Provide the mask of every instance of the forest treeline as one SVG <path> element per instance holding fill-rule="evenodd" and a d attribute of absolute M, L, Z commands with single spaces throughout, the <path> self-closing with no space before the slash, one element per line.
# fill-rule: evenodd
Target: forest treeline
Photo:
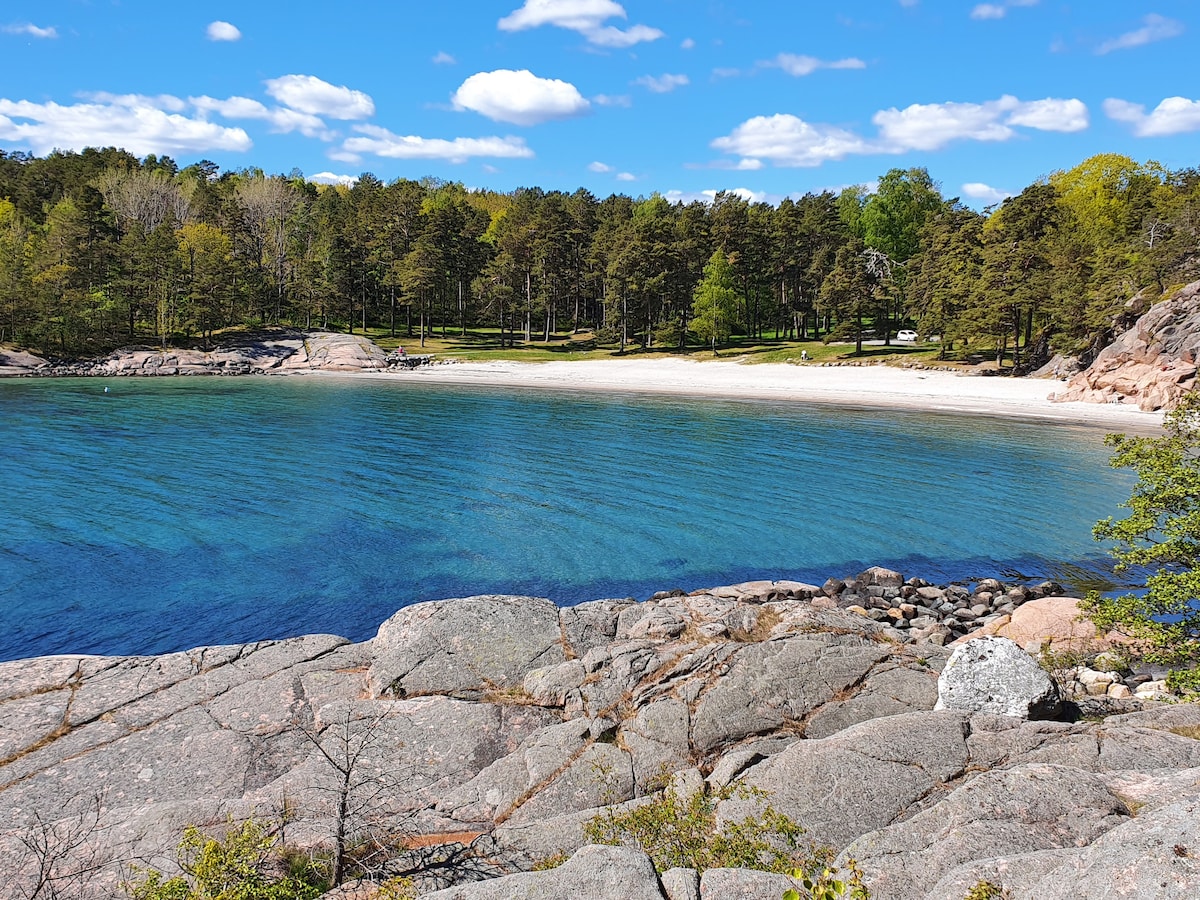
<path fill-rule="evenodd" d="M 366 173 L 352 187 L 315 185 L 296 172 L 284 177 L 255 170 L 222 171 L 208 160 L 181 169 L 173 160 L 107 148 L 34 156 L 0 152 L 0 339 L 63 356 L 99 352 L 124 343 L 202 339 L 225 327 L 281 324 L 349 330 L 381 329 L 405 337 L 498 327 L 501 343 L 544 340 L 561 331 L 592 331 L 600 344 L 671 348 L 713 339 L 694 306 L 714 252 L 722 255 L 723 292 L 731 292 L 730 327 L 751 339 L 886 336 L 905 326 L 940 338 L 944 354 L 1007 353 L 1018 365 L 1056 350 L 1087 355 L 1106 342 L 1111 323 L 1129 297 L 1147 287 L 1157 294 L 1193 278 L 1200 263 L 1200 175 L 1106 153 L 1049 176 L 981 214 L 944 195 L 924 168 L 892 169 L 873 188 L 808 194 L 773 206 L 724 191 L 708 202 L 671 203 L 658 194 L 645 198 L 524 188 L 504 193 L 434 180 L 384 182 Z"/>

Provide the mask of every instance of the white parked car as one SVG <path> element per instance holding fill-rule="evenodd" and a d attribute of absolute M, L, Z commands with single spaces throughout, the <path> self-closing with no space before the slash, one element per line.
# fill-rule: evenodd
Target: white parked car
<path fill-rule="evenodd" d="M 901 330 L 897 333 L 896 338 L 898 341 L 909 342 L 915 342 L 918 338 L 917 332 L 912 330 Z"/>

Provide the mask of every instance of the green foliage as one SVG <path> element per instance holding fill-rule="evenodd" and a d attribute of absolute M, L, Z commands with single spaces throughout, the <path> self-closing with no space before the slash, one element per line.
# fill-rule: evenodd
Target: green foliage
<path fill-rule="evenodd" d="M 276 839 L 262 824 L 250 819 L 238 824 L 230 820 L 221 838 L 210 837 L 195 826 L 188 826 L 177 849 L 178 863 L 184 874 L 168 878 L 161 872 L 154 870 L 136 870 L 137 880 L 124 886 L 132 900 L 312 900 L 322 892 L 322 887 L 290 874 L 276 874 L 272 872 Z"/>
<path fill-rule="evenodd" d="M 694 318 L 689 322 L 690 327 L 704 343 L 709 344 L 715 352 L 717 345 L 727 340 L 737 319 L 737 294 L 734 289 L 735 279 L 733 268 L 727 256 L 722 251 L 715 251 L 704 269 L 704 275 L 693 296 L 693 308 Z"/>
<path fill-rule="evenodd" d="M 378 890 L 373 896 L 373 900 L 414 900 L 417 896 L 414 880 L 410 877 L 398 876 L 389 879 L 381 884 Z"/>
<path fill-rule="evenodd" d="M 1133 469 L 1138 478 L 1129 500 L 1122 504 L 1131 514 L 1117 521 L 1110 517 L 1095 524 L 1095 539 L 1117 542 L 1112 551 L 1118 571 L 1141 566 L 1155 571 L 1147 579 L 1144 593 L 1104 599 L 1093 591 L 1084 602 L 1086 611 L 1099 628 L 1123 630 L 1142 643 L 1147 660 L 1172 666 L 1172 684 L 1194 690 L 1200 681 L 1196 666 L 1200 663 L 1200 449 L 1200 392 L 1191 392 L 1165 419 L 1165 434 L 1160 437 L 1109 435 L 1105 441 L 1114 448 L 1112 467 Z"/>
<path fill-rule="evenodd" d="M 1009 900 L 1011 894 L 1004 888 L 990 881 L 980 880 L 969 890 L 962 900 Z"/>
<path fill-rule="evenodd" d="M 844 875 L 831 867 L 825 866 L 811 870 L 796 868 L 786 873 L 797 883 L 796 887 L 788 889 L 783 895 L 783 900 L 869 900 L 869 893 L 863 881 L 863 875 L 856 862 L 851 859 L 846 864 L 846 871 Z"/>
<path fill-rule="evenodd" d="M 679 788 L 666 788 L 648 802 L 622 812 L 609 808 L 584 824 L 584 835 L 591 843 L 636 846 L 649 856 L 660 873 L 676 866 L 703 871 L 710 868 L 733 867 L 786 873 L 798 866 L 806 870 L 829 864 L 833 852 L 806 839 L 804 828 L 766 803 L 766 793 L 744 785 L 730 786 L 714 790 L 699 790 L 682 797 Z M 752 815 L 738 821 L 716 820 L 717 804 L 730 799 L 755 801 L 758 807 Z"/>

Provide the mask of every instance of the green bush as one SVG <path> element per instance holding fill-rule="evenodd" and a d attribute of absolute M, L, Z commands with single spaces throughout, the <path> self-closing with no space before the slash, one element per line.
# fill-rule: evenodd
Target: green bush
<path fill-rule="evenodd" d="M 275 849 L 276 837 L 253 818 L 239 824 L 230 820 L 221 839 L 210 837 L 195 826 L 188 826 L 177 849 L 178 864 L 184 874 L 168 878 L 161 872 L 154 870 L 135 870 L 137 881 L 124 885 L 131 900 L 312 900 L 323 892 L 324 887 L 292 874 L 274 874 L 271 870 L 276 858 Z"/>
<path fill-rule="evenodd" d="M 1133 470 L 1138 478 L 1129 500 L 1122 504 L 1130 513 L 1123 519 L 1106 518 L 1093 528 L 1096 539 L 1116 542 L 1112 551 L 1118 572 L 1134 568 L 1151 569 L 1144 592 L 1108 599 L 1092 591 L 1082 606 L 1100 629 L 1117 628 L 1136 638 L 1149 661 L 1171 666 L 1170 686 L 1189 694 L 1200 688 L 1200 543 L 1200 392 L 1192 391 L 1164 419 L 1165 434 L 1159 438 L 1109 434 L 1105 440 L 1114 450 L 1111 466 Z"/>
<path fill-rule="evenodd" d="M 700 790 L 685 796 L 675 789 L 665 789 L 648 802 L 627 810 L 608 809 L 584 824 L 585 838 L 592 843 L 635 846 L 648 854 L 659 873 L 675 867 L 691 868 L 701 871 L 711 868 L 736 867 L 785 873 L 799 866 L 807 870 L 826 866 L 834 855 L 829 848 L 818 846 L 806 839 L 804 828 L 766 803 L 766 793 L 740 784 L 711 790 Z M 731 799 L 757 800 L 761 803 L 757 815 L 738 821 L 717 822 L 716 807 L 722 801 Z"/>

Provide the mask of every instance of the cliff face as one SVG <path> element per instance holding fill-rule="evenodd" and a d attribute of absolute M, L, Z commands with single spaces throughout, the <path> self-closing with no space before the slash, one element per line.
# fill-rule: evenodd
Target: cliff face
<path fill-rule="evenodd" d="M 1050 398 L 1057 401 L 1118 402 L 1137 403 L 1141 409 L 1148 411 L 1171 408 L 1197 384 L 1197 362 L 1200 351 L 1200 280 L 1181 288 L 1165 301 L 1155 305 L 1138 319 L 1134 325 L 1100 353 L 1090 367 L 1070 379 L 1066 388 Z"/>
<path fill-rule="evenodd" d="M 787 884 L 778 877 L 725 868 L 692 876 L 700 894 L 671 892 L 636 850 L 585 849 L 582 824 L 603 809 L 636 806 L 670 772 L 694 789 L 740 781 L 767 792 L 775 808 L 806 826 L 813 838 L 860 860 L 877 898 L 961 897 L 981 876 L 1013 884 L 1015 896 L 1097 897 L 1091 888 L 1047 894 L 1049 884 L 1072 888 L 1085 859 L 1089 875 L 1123 887 L 1142 878 L 1200 891 L 1198 818 L 1184 813 L 1200 803 L 1200 705 L 1178 703 L 1076 725 L 954 708 L 936 712 L 947 631 L 903 618 L 932 600 L 894 573 L 871 569 L 857 580 L 854 594 L 890 607 L 877 621 L 846 592 L 788 582 L 758 582 L 647 600 L 600 600 L 562 609 L 535 597 L 483 596 L 404 607 L 363 644 L 325 635 L 140 658 L 55 657 L 0 664 L 0 871 L 18 888 L 51 857 L 57 872 L 84 872 L 88 896 L 107 897 L 129 862 L 169 869 L 183 825 L 219 826 L 229 818 L 287 816 L 286 839 L 294 847 L 327 848 L 342 812 L 353 833 L 398 836 L 433 887 L 459 882 L 444 898 L 604 896 L 597 873 L 629 897 L 732 896 L 778 900 Z M 576 852 L 575 863 L 544 874 L 526 871 L 550 855 Z M 721 816 L 743 816 L 736 799 L 722 804 Z"/>

